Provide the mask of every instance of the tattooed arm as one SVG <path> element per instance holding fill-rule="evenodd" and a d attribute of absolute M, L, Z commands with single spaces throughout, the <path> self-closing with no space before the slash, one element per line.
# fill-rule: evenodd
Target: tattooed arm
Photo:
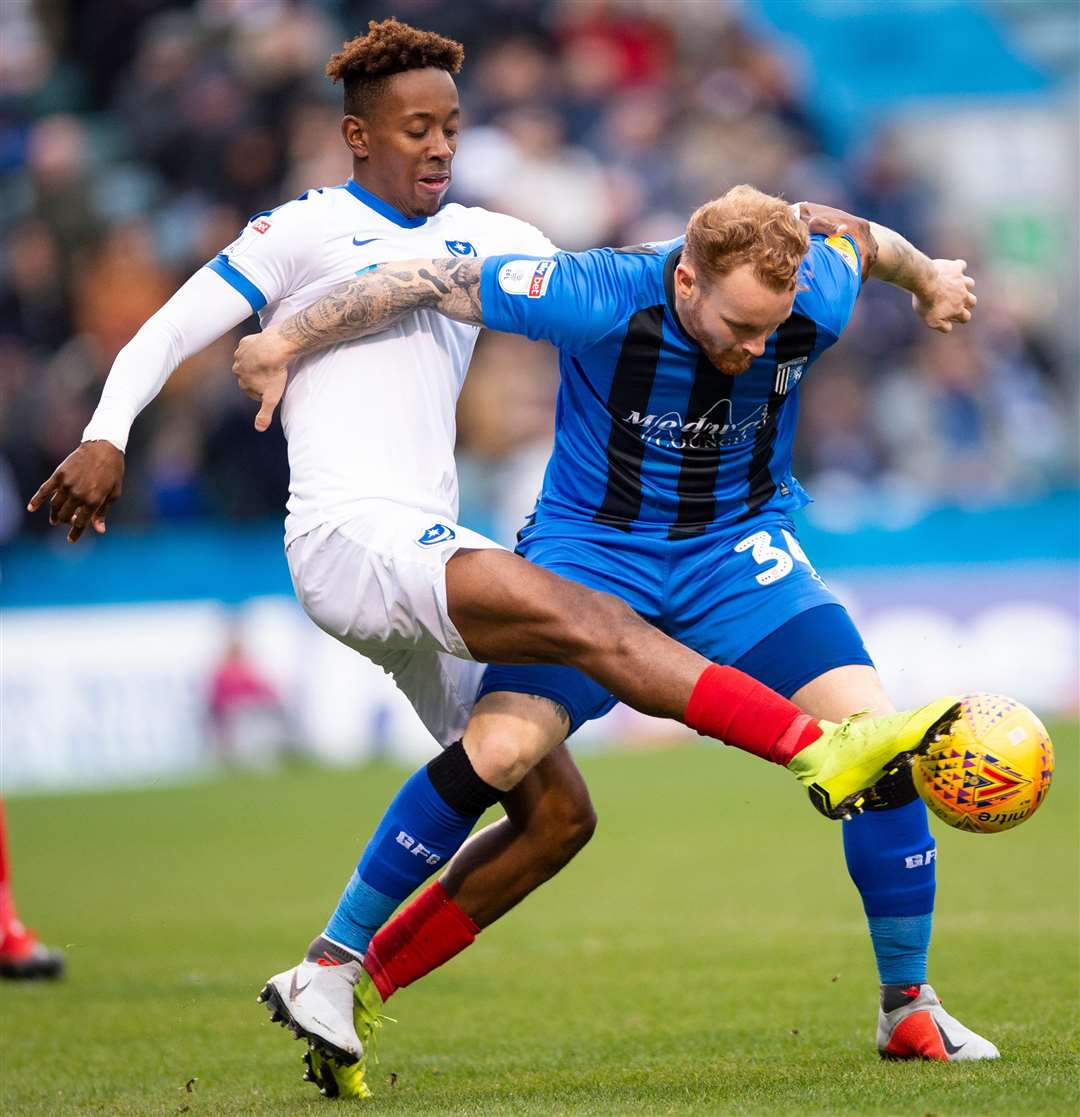
<path fill-rule="evenodd" d="M 911 292 L 913 308 L 929 327 L 940 332 L 951 332 L 954 323 L 962 324 L 970 321 L 977 300 L 973 292 L 974 279 L 966 274 L 966 261 L 960 260 L 930 259 L 894 230 L 870 222 L 870 229 L 877 246 L 877 257 L 870 271 L 870 275 Z"/>
<path fill-rule="evenodd" d="M 450 258 L 396 262 L 380 265 L 336 287 L 314 303 L 259 334 L 242 339 L 234 356 L 233 371 L 243 391 L 262 404 L 254 422 L 257 430 L 266 431 L 287 383 L 287 362 L 324 347 L 379 332 L 417 309 L 430 309 L 458 321 L 477 326 L 481 325 L 480 283 L 483 260 Z"/>
<path fill-rule="evenodd" d="M 319 300 L 273 328 L 288 345 L 291 359 L 331 344 L 379 332 L 417 309 L 432 309 L 450 318 L 473 325 L 481 325 L 480 288 L 482 260 L 449 258 L 383 264 L 340 285 Z"/>

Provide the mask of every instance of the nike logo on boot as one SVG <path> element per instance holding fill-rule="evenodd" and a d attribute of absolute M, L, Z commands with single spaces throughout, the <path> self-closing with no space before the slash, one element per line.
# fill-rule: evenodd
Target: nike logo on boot
<path fill-rule="evenodd" d="M 935 1026 L 939 1034 L 946 1052 L 951 1057 L 961 1051 L 966 1044 L 953 1045 L 946 1033 L 939 1023 L 935 1020 Z"/>

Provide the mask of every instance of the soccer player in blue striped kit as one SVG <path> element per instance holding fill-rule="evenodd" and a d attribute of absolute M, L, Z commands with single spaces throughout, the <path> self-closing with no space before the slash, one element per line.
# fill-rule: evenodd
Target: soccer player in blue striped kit
<path fill-rule="evenodd" d="M 844 717 L 859 709 L 892 710 L 853 622 L 803 554 L 790 516 L 809 500 L 790 471 L 800 379 L 844 330 L 865 276 L 873 275 L 907 288 L 927 325 L 946 331 L 970 318 L 975 299 L 962 261 L 931 261 L 891 230 L 854 222 L 846 235 L 810 236 L 787 204 L 740 186 L 694 213 L 684 237 L 671 242 L 535 258 L 508 255 L 480 261 L 414 261 L 388 265 L 353 281 L 261 336 L 242 342 L 237 368 L 242 384 L 272 410 L 289 360 L 325 345 L 372 333 L 417 308 L 433 309 L 457 320 L 550 341 L 559 348 L 561 378 L 554 449 L 537 507 L 519 537 L 518 552 L 540 566 L 622 598 L 647 620 L 718 664 L 730 664 L 775 688 L 818 717 Z M 890 797 L 843 827 L 848 869 L 862 896 L 882 982 L 877 1044 L 884 1056 L 949 1059 L 995 1058 L 996 1048 L 945 1013 L 925 977 L 934 895 L 934 847 L 924 806 L 902 779 Z M 434 884 L 369 942 L 364 966 L 382 1000 L 467 945 L 479 928 L 450 896 L 462 897 L 465 868 L 454 861 L 441 884 Z M 522 751 L 524 767 L 615 703 L 611 695 L 572 667 L 530 665 L 488 667 L 474 717 L 493 707 L 520 710 L 538 743 Z M 327 932 L 331 938 L 350 935 L 348 890 Z M 372 1000 L 360 980 L 358 1022 L 370 1033 Z M 459 858 L 478 876 L 485 866 L 467 846 Z"/>

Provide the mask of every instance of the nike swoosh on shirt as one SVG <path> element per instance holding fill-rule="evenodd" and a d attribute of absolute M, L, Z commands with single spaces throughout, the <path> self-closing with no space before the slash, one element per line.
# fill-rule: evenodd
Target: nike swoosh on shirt
<path fill-rule="evenodd" d="M 362 240 L 358 239 L 354 235 L 353 242 L 354 246 L 361 246 L 372 242 L 378 240 L 383 239 L 379 237 L 371 238 Z"/>
<path fill-rule="evenodd" d="M 952 1044 L 946 1033 L 939 1023 L 935 1020 L 935 1025 L 940 1036 L 944 1047 L 948 1055 L 952 1056 L 958 1053 L 967 1044 L 961 1044 L 957 1046 Z"/>

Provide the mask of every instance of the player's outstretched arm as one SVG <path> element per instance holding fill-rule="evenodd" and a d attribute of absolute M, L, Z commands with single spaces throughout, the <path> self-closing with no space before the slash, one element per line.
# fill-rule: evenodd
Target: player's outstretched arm
<path fill-rule="evenodd" d="M 954 325 L 969 322 L 977 300 L 973 292 L 974 279 L 966 274 L 966 261 L 931 259 L 894 230 L 821 203 L 802 202 L 797 205 L 799 217 L 807 223 L 812 233 L 850 236 L 858 247 L 862 263 L 862 280 L 873 277 L 903 288 L 912 294 L 914 309 L 930 328 L 949 333 Z"/>
<path fill-rule="evenodd" d="M 50 525 L 69 525 L 68 542 L 75 543 L 90 525 L 99 534 L 105 533 L 107 511 L 121 495 L 128 433 L 137 414 L 155 397 L 176 367 L 245 320 L 253 312 L 248 300 L 206 267 L 191 277 L 140 329 L 133 339 L 118 354 L 104 386 L 100 402 L 83 435 L 83 441 L 60 464 L 31 497 L 27 509 L 32 512 L 48 505 Z"/>
<path fill-rule="evenodd" d="M 254 424 L 259 431 L 266 431 L 287 384 L 287 363 L 324 347 L 382 331 L 416 309 L 430 309 L 460 322 L 482 326 L 480 287 L 483 260 L 449 258 L 407 261 L 384 264 L 343 283 L 306 308 L 257 335 L 242 339 L 235 353 L 233 369 L 242 390 L 261 403 Z"/>
<path fill-rule="evenodd" d="M 871 222 L 870 228 L 877 246 L 877 258 L 871 270 L 872 276 L 900 287 L 912 293 L 912 307 L 929 327 L 940 332 L 950 332 L 955 324 L 964 324 L 970 321 L 977 301 L 973 291 L 975 280 L 966 273 L 966 260 L 930 259 L 898 233 L 886 227 Z"/>

